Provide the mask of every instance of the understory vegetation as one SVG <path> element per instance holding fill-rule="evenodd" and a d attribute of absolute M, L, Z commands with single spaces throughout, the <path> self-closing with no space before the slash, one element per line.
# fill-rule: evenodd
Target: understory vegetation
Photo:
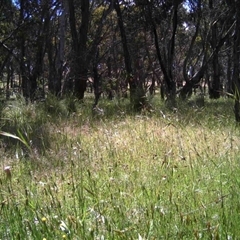
<path fill-rule="evenodd" d="M 158 98 L 151 100 L 151 108 L 145 109 L 140 114 L 132 112 L 128 100 L 100 101 L 100 107 L 104 110 L 99 113 L 92 112 L 93 99 L 86 97 L 84 103 L 80 103 L 73 98 L 58 101 L 55 97 L 48 97 L 45 102 L 26 105 L 23 100 L 2 103 L 0 117 L 1 144 L 0 193 L 0 239 L 102 239 L 226 239 L 237 239 L 240 234 L 240 173 L 239 169 L 240 149 L 240 131 L 234 120 L 232 99 L 206 100 L 204 107 L 199 108 L 193 99 L 189 102 L 179 103 L 173 108 L 165 106 Z"/>

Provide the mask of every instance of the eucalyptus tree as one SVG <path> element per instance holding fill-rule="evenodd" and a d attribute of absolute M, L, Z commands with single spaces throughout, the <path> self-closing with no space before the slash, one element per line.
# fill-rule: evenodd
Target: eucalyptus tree
<path fill-rule="evenodd" d="M 18 29 L 15 25 L 16 17 L 16 8 L 13 3 L 9 0 L 1 0 L 0 3 L 0 82 L 2 82 L 1 87 L 6 89 L 6 98 L 10 97 L 9 96 L 9 92 L 10 84 L 12 87 L 13 83 L 13 73 L 14 73 L 13 69 L 15 69 L 15 66 L 13 65 L 16 61 L 17 60 L 15 52 L 15 40 Z"/>
<path fill-rule="evenodd" d="M 211 15 L 215 15 L 215 21 L 212 25 L 210 37 L 210 45 L 212 49 L 216 49 L 211 61 L 212 69 L 212 86 L 211 86 L 209 94 L 210 94 L 210 98 L 219 98 L 220 96 L 220 75 L 219 56 L 219 50 L 221 49 L 217 49 L 218 28 L 219 22 L 216 17 L 217 17 L 222 13 L 218 11 L 220 10 L 215 8 L 216 4 L 220 5 L 219 4 L 219 1 L 213 0 L 209 0 L 209 11 Z"/>
<path fill-rule="evenodd" d="M 160 82 L 160 78 L 159 69 L 158 65 L 156 64 L 157 60 L 155 48 L 154 44 L 152 40 L 152 32 L 150 27 L 149 29 L 149 24 L 146 19 L 145 16 L 146 13 L 142 3 L 135 1 L 135 3 L 124 9 L 124 18 L 126 22 L 126 29 L 128 33 L 128 39 L 130 39 L 129 44 L 128 42 L 130 53 L 131 53 L 133 72 L 133 77 L 137 87 L 138 98 L 137 99 L 139 106 L 145 107 L 147 106 L 146 97 L 148 90 L 150 94 L 153 94 L 155 88 L 155 84 Z"/>
<path fill-rule="evenodd" d="M 209 44 L 210 48 L 214 53 L 210 61 L 209 65 L 210 71 L 211 83 L 209 87 L 209 92 L 210 98 L 219 98 L 224 89 L 223 88 L 224 82 L 227 82 L 220 78 L 229 79 L 231 78 L 226 76 L 228 66 L 226 59 L 226 52 L 228 53 L 230 48 L 230 44 L 232 41 L 232 35 L 234 31 L 234 27 L 235 21 L 233 15 L 234 15 L 232 10 L 225 1 L 208 0 L 208 7 L 209 15 L 208 19 L 210 18 L 212 23 L 211 28 L 209 34 Z"/>
<path fill-rule="evenodd" d="M 205 56 L 204 54 L 206 51 L 205 41 L 201 41 L 200 34 L 200 30 L 202 18 L 202 0 L 197 1 L 191 1 L 191 0 L 187 2 L 188 16 L 185 22 L 186 30 L 189 38 L 185 38 L 185 45 L 189 47 L 186 49 L 186 53 L 184 58 L 182 70 L 185 83 L 184 87 L 180 91 L 180 97 L 184 99 L 192 93 L 192 89 L 195 84 L 199 83 L 203 75 L 204 70 L 203 67 L 205 63 Z M 191 74 L 188 75 L 190 67 L 191 69 Z M 198 69 L 195 68 L 198 64 Z"/>
<path fill-rule="evenodd" d="M 133 37 L 135 37 L 141 32 L 141 28 L 132 22 L 134 25 L 135 35 L 132 34 L 132 32 L 127 32 L 124 24 L 124 20 L 120 2 L 119 0 L 114 0 L 114 8 L 117 14 L 118 25 L 121 37 L 125 67 L 126 73 L 127 78 L 126 79 L 129 85 L 130 89 L 130 98 L 132 106 L 135 110 L 139 110 L 146 105 L 146 101 L 145 94 L 143 87 L 143 82 L 138 71 L 142 66 L 139 65 L 142 60 L 138 60 L 143 57 L 140 55 L 136 56 L 132 55 L 133 51 L 130 53 L 129 41 L 134 42 Z M 132 5 L 132 2 L 123 3 L 123 7 L 128 11 L 132 19 L 133 15 L 132 15 L 135 5 Z M 136 26 L 138 27 L 136 31 Z M 130 26 L 133 27 L 133 25 Z M 128 21 L 126 24 L 127 25 Z"/>
<path fill-rule="evenodd" d="M 220 52 L 233 33 L 234 27 L 234 21 L 232 21 L 232 14 L 229 8 L 227 8 L 225 1 L 218 2 L 218 4 L 213 5 L 213 1 L 207 1 L 201 0 L 195 1 L 189 0 L 188 3 L 190 16 L 193 16 L 191 21 L 186 22 L 188 29 L 193 27 L 193 29 L 189 43 L 189 47 L 184 60 L 183 69 L 183 75 L 186 83 L 180 91 L 180 96 L 185 99 L 191 92 L 193 87 L 201 81 L 205 74 L 207 74 L 210 70 L 211 80 L 211 86 L 209 84 L 210 96 L 218 99 L 220 91 Z M 193 66 L 194 70 L 192 75 L 188 75 L 189 67 Z"/>
<path fill-rule="evenodd" d="M 235 24 L 234 34 L 233 39 L 233 67 L 232 80 L 234 93 L 235 99 L 235 103 L 234 107 L 235 113 L 235 118 L 237 122 L 240 122 L 240 72 L 239 68 L 240 60 L 240 28 L 239 30 L 240 22 L 240 2 L 236 0 L 234 1 L 226 1 L 228 5 L 234 14 Z"/>
<path fill-rule="evenodd" d="M 34 101 L 40 81 L 43 76 L 44 68 L 44 58 L 46 53 L 47 43 L 52 40 L 49 38 L 50 34 L 50 23 L 53 16 L 58 9 L 58 1 L 54 2 L 50 0 L 36 0 L 28 1 L 24 0 L 20 0 L 16 3 L 18 7 L 19 15 L 18 25 L 20 25 L 19 30 L 17 36 L 17 42 L 16 47 L 18 50 L 18 55 L 22 85 L 23 96 L 28 100 Z"/>
<path fill-rule="evenodd" d="M 67 58 L 67 53 L 69 49 L 67 46 L 69 44 L 67 41 L 67 17 L 68 9 L 66 0 L 59 0 L 58 2 L 57 9 L 52 16 L 49 27 L 49 41 L 47 42 L 46 49 L 48 61 L 48 69 L 47 73 L 48 83 L 48 89 L 53 95 L 60 96 L 62 92 L 62 85 L 64 70 L 66 66 Z"/>
<path fill-rule="evenodd" d="M 68 2 L 69 20 L 70 30 L 72 43 L 71 64 L 71 75 L 73 79 L 73 89 L 75 94 L 79 99 L 83 99 L 87 84 L 88 75 L 90 64 L 94 59 L 99 45 L 102 40 L 101 36 L 104 22 L 108 15 L 112 10 L 112 4 L 105 1 L 93 0 L 94 1 L 84 0 L 79 1 L 69 0 Z M 97 21 L 94 30 L 91 26 L 93 14 L 93 10 L 102 6 L 103 8 L 102 14 Z M 90 33 L 90 29 L 93 31 Z"/>
<path fill-rule="evenodd" d="M 151 1 L 139 0 L 135 3 L 141 8 L 144 18 L 145 16 L 145 24 L 149 27 L 150 31 L 154 38 L 154 43 L 156 51 L 156 56 L 160 65 L 163 76 L 163 83 L 165 86 L 166 94 L 168 98 L 174 100 L 176 96 L 176 80 L 173 74 L 174 65 L 175 49 L 176 43 L 175 43 L 178 25 L 179 25 L 179 10 L 183 2 L 184 1 L 179 0 L 175 1 L 163 0 L 153 0 Z"/>

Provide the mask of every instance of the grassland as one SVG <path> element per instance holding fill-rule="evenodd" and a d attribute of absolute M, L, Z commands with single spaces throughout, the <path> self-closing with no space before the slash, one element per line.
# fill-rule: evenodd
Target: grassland
<path fill-rule="evenodd" d="M 0 239 L 115 239 L 237 239 L 240 235 L 240 173 L 239 169 L 240 153 L 240 132 L 234 121 L 232 100 L 222 99 L 217 101 L 207 100 L 204 108 L 196 108 L 193 103 L 188 104 L 179 104 L 173 109 L 168 108 L 156 98 L 152 103 L 153 109 L 134 114 L 129 108 L 128 102 L 114 100 L 109 102 L 102 100 L 100 105 L 104 110 L 104 115 L 93 114 L 91 110 L 91 99 L 86 99 L 84 104 L 79 104 L 73 99 L 58 101 L 52 97 L 44 103 L 25 106 L 21 100 L 2 106 L 1 115 L 1 130 L 16 135 L 20 140 L 5 136 L 1 136 L 0 205 Z M 11 170 L 5 169 L 8 165 Z"/>

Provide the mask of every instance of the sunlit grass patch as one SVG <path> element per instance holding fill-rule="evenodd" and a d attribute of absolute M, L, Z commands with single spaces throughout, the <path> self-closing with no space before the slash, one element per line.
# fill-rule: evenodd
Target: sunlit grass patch
<path fill-rule="evenodd" d="M 44 154 L 34 153 L 26 157 L 16 158 L 8 152 L 1 152 L 0 189 L 0 239 L 13 239 L 17 237 L 21 239 L 65 239 L 236 239 L 239 235 L 239 209 L 240 205 L 239 196 L 240 189 L 239 172 L 239 147 L 240 139 L 239 130 L 228 120 L 228 125 L 219 121 L 214 127 L 213 122 L 214 116 L 203 115 L 203 110 L 186 111 L 185 115 L 180 111 L 184 109 L 172 110 L 154 108 L 156 112 L 137 114 L 123 114 L 119 117 L 111 115 L 112 106 L 108 106 L 110 120 L 105 116 L 101 116 L 97 119 L 89 115 L 89 110 L 80 109 L 68 118 L 60 118 L 58 122 L 51 122 L 48 126 L 50 143 L 51 147 Z M 11 176 L 9 177 L 5 167 L 10 167 Z M 224 119 L 229 119 L 228 115 L 223 113 Z"/>

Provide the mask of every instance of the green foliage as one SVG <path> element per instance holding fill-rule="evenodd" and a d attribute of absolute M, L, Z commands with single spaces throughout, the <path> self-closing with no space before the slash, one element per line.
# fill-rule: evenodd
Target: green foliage
<path fill-rule="evenodd" d="M 57 118 L 61 117 L 65 118 L 64 117 L 70 116 L 68 115 L 76 111 L 77 105 L 77 101 L 75 97 L 72 95 L 67 96 L 63 99 L 60 99 L 54 95 L 48 94 L 48 95 L 45 102 L 43 104 L 43 111 L 48 115 L 49 115 L 54 118 L 57 117 Z"/>
<path fill-rule="evenodd" d="M 15 101 L 10 101 L 6 103 L 2 111 L 1 120 L 1 140 L 6 149 L 18 151 L 15 153 L 18 155 L 26 156 L 26 154 L 32 153 L 33 150 L 43 152 L 50 147 L 50 143 L 47 119 L 41 112 L 36 110 L 36 105 L 26 105 L 25 100 L 21 98 Z"/>
<path fill-rule="evenodd" d="M 24 138 L 19 131 L 18 134 L 22 136 L 18 137 L 16 135 L 9 133 L 1 131 L 0 130 L 0 135 L 14 139 L 16 139 L 23 143 L 26 147 L 30 149 L 30 147 Z"/>

